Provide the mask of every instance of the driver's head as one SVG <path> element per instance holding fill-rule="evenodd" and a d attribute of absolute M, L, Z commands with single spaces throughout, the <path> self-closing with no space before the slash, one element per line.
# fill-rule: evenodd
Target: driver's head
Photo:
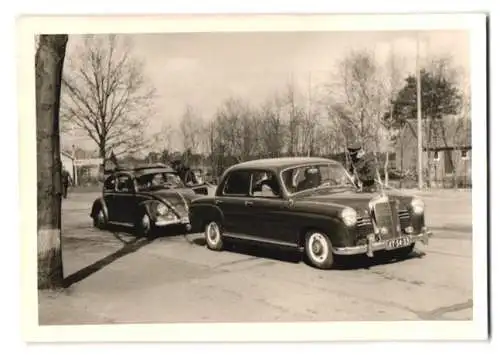
<path fill-rule="evenodd" d="M 152 185 L 157 186 L 157 185 L 161 185 L 163 181 L 162 175 L 161 174 L 157 174 L 153 177 L 152 181 Z"/>
<path fill-rule="evenodd" d="M 305 170 L 305 180 L 309 183 L 319 183 L 320 180 L 319 171 L 317 168 L 309 168 Z"/>

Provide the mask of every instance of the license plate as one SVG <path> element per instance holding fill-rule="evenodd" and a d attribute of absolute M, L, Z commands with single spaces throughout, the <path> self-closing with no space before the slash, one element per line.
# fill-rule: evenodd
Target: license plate
<path fill-rule="evenodd" d="M 408 237 L 403 237 L 399 238 L 386 241 L 386 249 L 395 249 L 405 247 L 410 245 L 411 243 L 411 239 Z"/>

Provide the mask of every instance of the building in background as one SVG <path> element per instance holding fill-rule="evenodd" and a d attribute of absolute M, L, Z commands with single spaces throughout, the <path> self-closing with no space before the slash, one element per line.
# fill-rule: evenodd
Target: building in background
<path fill-rule="evenodd" d="M 423 120 L 422 132 L 424 177 L 430 187 L 472 187 L 472 173 L 471 168 L 472 160 L 471 123 L 470 119 L 449 116 L 439 120 Z M 418 160 L 417 137 L 417 120 L 408 120 L 395 148 L 397 169 L 416 177 Z"/>

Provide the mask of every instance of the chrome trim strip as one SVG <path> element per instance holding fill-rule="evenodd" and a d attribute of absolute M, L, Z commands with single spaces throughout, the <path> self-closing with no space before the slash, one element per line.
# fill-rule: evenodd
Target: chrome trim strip
<path fill-rule="evenodd" d="M 234 239 L 246 240 L 263 243 L 279 245 L 289 247 L 297 248 L 297 244 L 292 243 L 273 240 L 265 238 L 250 236 L 241 234 L 237 234 L 231 233 L 233 234 L 224 234 L 224 237 L 226 237 Z"/>

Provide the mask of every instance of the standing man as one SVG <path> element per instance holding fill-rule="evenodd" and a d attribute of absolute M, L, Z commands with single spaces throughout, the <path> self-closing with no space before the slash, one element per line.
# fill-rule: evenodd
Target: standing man
<path fill-rule="evenodd" d="M 72 182 L 71 177 L 68 171 L 63 167 L 62 170 L 61 178 L 62 188 L 62 195 L 65 200 L 67 197 L 68 187 L 71 183 Z"/>
<path fill-rule="evenodd" d="M 359 143 L 355 143 L 348 147 L 348 170 L 350 174 L 354 176 L 355 181 L 362 191 L 371 191 L 376 188 L 377 172 L 377 166 L 374 155 L 364 151 Z"/>
<path fill-rule="evenodd" d="M 184 183 L 188 186 L 196 185 L 197 184 L 197 180 L 195 175 L 191 169 L 185 165 L 183 164 L 181 160 L 176 160 L 171 163 L 173 169 L 177 172 Z"/>

